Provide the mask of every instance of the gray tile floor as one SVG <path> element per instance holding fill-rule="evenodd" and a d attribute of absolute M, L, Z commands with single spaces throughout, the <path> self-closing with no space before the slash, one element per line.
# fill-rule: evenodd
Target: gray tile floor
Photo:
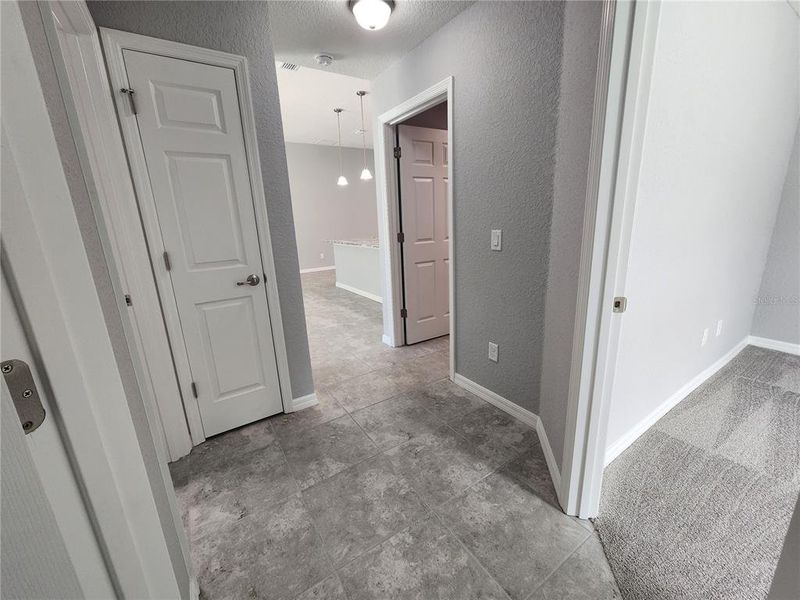
<path fill-rule="evenodd" d="M 381 343 L 380 305 L 334 287 L 333 272 L 303 275 L 304 295 L 319 405 L 294 414 L 281 415 L 214 437 L 171 466 L 203 599 L 367 599 L 500 599 L 617 598 L 618 591 L 593 527 L 559 511 L 541 449 L 534 431 L 448 381 L 448 338 L 392 350 Z"/>

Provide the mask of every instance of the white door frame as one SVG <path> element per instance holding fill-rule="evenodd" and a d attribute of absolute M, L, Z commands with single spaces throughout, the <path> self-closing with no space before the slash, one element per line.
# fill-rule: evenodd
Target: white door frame
<path fill-rule="evenodd" d="M 455 314 L 454 257 L 455 237 L 453 225 L 453 203 L 455 183 L 453 176 L 454 163 L 453 128 L 454 105 L 453 100 L 454 79 L 450 76 L 381 114 L 378 118 L 375 137 L 376 189 L 378 193 L 379 238 L 382 255 L 383 279 L 383 319 L 384 327 L 383 342 L 391 346 L 400 346 L 405 344 L 403 321 L 400 315 L 403 289 L 400 249 L 396 237 L 400 230 L 399 199 L 397 192 L 397 173 L 394 155 L 394 126 L 442 102 L 447 101 L 448 137 L 448 178 L 447 215 L 450 239 L 449 248 L 449 278 L 450 380 L 455 376 Z"/>
<path fill-rule="evenodd" d="M 279 300 L 269 226 L 269 221 L 256 139 L 255 121 L 252 106 L 248 63 L 245 57 L 140 35 L 100 27 L 100 34 L 108 67 L 111 89 L 116 90 L 129 87 L 122 52 L 126 49 L 232 69 L 234 71 L 242 121 L 244 140 L 263 269 L 283 406 L 286 413 L 294 410 L 285 340 Z M 160 258 L 165 250 L 158 223 L 154 200 L 138 129 L 129 98 L 116 91 L 112 95 L 117 108 L 117 113 L 144 226 L 143 236 L 147 239 L 152 264 L 139 261 L 132 267 L 147 271 L 151 278 L 154 274 L 174 359 L 187 419 L 194 443 L 199 443 L 205 439 L 200 418 L 199 407 L 191 391 L 192 378 L 169 274 Z"/>
<path fill-rule="evenodd" d="M 45 418 L 55 420 L 65 444 L 69 449 L 74 473 L 81 485 L 88 511 L 92 515 L 96 534 L 104 550 L 107 568 L 121 598 L 179 598 L 180 580 L 170 557 L 164 533 L 169 524 L 160 520 L 152 485 L 164 485 L 148 479 L 146 463 L 139 443 L 75 212 L 35 65 L 17 2 L 3 5 L 3 19 L 14 19 L 4 30 L 3 49 L 13 48 L 13 59 L 3 61 L 4 75 L 15 83 L 3 91 L 2 129 L 8 142 L 2 152 L 13 152 L 25 197 L 3 198 L 2 263 L 19 307 L 24 313 L 29 337 L 35 344 L 54 411 Z"/>
<path fill-rule="evenodd" d="M 131 298 L 131 303 L 122 314 L 126 337 L 142 393 L 145 398 L 157 443 L 163 446 L 171 462 L 188 454 L 192 446 L 203 441 L 203 436 L 191 438 L 155 284 L 149 268 L 149 257 L 123 144 L 112 101 L 98 34 L 85 2 L 59 0 L 40 4 L 63 96 L 87 181 L 101 240 L 117 298 Z"/>
<path fill-rule="evenodd" d="M 602 121 L 595 120 L 595 126 L 602 124 L 598 147 L 593 130 L 593 151 L 590 161 L 590 175 L 594 180 L 588 188 L 579 278 L 579 295 L 577 304 L 564 450 L 563 489 L 566 513 L 588 518 L 598 515 L 604 463 L 608 417 L 617 357 L 622 314 L 613 313 L 613 299 L 624 294 L 635 203 L 660 10 L 660 0 L 646 2 L 627 0 L 617 2 L 604 27 L 611 41 L 607 101 Z"/>

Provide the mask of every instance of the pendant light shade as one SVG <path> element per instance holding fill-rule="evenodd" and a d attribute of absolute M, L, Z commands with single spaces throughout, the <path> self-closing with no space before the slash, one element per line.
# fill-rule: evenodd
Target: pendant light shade
<path fill-rule="evenodd" d="M 335 108 L 334 111 L 337 116 L 338 146 L 339 162 L 340 172 L 339 176 L 337 180 L 337 186 L 347 186 L 348 182 L 346 178 L 343 174 L 342 163 L 341 131 L 340 113 L 344 110 L 341 108 Z"/>
<path fill-rule="evenodd" d="M 361 121 L 362 146 L 363 150 L 363 169 L 360 176 L 360 180 L 370 180 L 374 178 L 367 166 L 366 147 L 366 132 L 364 114 L 364 97 L 367 92 L 362 90 L 356 92 L 360 99 Z"/>

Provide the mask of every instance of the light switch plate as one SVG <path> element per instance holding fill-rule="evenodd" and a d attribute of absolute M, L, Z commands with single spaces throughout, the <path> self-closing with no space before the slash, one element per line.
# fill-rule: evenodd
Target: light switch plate
<path fill-rule="evenodd" d="M 499 348 L 498 344 L 489 341 L 488 348 L 488 359 L 494 362 L 498 362 Z"/>
<path fill-rule="evenodd" d="M 501 251 L 502 247 L 502 230 L 491 230 L 491 240 L 490 247 L 492 251 Z"/>

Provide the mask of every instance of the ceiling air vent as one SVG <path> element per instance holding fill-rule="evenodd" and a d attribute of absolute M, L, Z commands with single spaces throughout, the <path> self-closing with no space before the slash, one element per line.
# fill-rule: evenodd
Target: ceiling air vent
<path fill-rule="evenodd" d="M 299 68 L 299 66 L 295 64 L 287 62 L 283 62 L 280 67 L 285 70 L 292 71 L 297 71 Z"/>

